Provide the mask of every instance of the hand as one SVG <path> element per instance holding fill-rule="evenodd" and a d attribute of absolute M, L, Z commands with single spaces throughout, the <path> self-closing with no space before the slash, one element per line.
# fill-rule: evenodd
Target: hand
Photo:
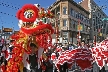
<path fill-rule="evenodd" d="M 5 65 L 4 62 L 0 65 L 2 66 Z"/>

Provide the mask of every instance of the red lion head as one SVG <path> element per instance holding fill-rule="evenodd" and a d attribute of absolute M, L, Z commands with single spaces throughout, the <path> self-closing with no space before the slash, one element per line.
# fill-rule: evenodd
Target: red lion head
<path fill-rule="evenodd" d="M 53 30 L 49 21 L 50 21 L 50 20 L 53 16 L 51 12 L 49 11 L 50 10 L 46 11 L 42 8 L 39 9 L 38 7 L 32 4 L 27 4 L 23 6 L 17 13 L 17 17 L 19 20 L 19 25 L 21 29 L 21 31 L 27 34 L 32 34 L 36 35 L 46 33 L 50 33 L 48 32 L 53 33 Z"/>

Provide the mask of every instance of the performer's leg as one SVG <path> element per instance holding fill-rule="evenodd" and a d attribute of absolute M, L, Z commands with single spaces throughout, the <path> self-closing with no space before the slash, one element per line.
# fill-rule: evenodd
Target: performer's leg
<path fill-rule="evenodd" d="M 30 70 L 28 70 L 25 66 L 23 69 L 23 72 L 30 72 Z"/>
<path fill-rule="evenodd" d="M 24 66 L 23 71 L 24 72 L 26 72 L 26 68 Z"/>
<path fill-rule="evenodd" d="M 39 72 L 35 69 L 31 69 L 31 72 Z"/>

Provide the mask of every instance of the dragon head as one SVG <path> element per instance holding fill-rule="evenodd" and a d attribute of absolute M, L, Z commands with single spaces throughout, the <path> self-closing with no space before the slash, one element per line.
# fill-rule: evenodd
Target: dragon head
<path fill-rule="evenodd" d="M 27 34 L 31 35 L 34 34 L 32 35 L 37 35 L 47 33 L 53 33 L 53 31 L 50 21 L 50 19 L 54 17 L 53 14 L 54 13 L 52 13 L 48 10 L 44 10 L 44 8 L 40 8 L 39 5 L 40 4 L 33 4 L 35 5 L 31 4 L 27 4 L 23 6 L 17 13 L 17 17 L 19 20 L 19 24 L 18 24 L 21 29 L 21 31 Z"/>

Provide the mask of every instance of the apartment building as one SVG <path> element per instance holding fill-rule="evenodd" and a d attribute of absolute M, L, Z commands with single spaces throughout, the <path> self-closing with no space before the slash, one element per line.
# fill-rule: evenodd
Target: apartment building
<path fill-rule="evenodd" d="M 58 31 L 59 35 L 58 33 L 59 41 L 61 43 L 65 43 L 72 42 L 77 43 L 78 39 L 79 36 L 80 40 L 85 40 L 86 42 L 89 38 L 90 40 L 90 29 L 89 16 L 89 12 L 87 11 L 82 7 L 72 0 L 57 0 L 56 2 L 51 5 L 48 9 L 50 9 L 55 15 L 55 19 L 57 20 L 53 21 L 53 28 L 54 26 L 56 30 L 58 26 Z M 56 32 L 54 36 L 53 34 L 53 41 L 56 42 L 55 40 L 56 38 Z"/>
<path fill-rule="evenodd" d="M 94 0 L 81 0 L 83 1 L 79 2 L 79 6 L 80 4 L 85 10 L 89 11 L 90 15 L 89 13 L 90 22 L 91 30 L 91 34 L 90 38 L 93 40 L 95 36 L 96 40 L 97 41 L 101 41 L 107 37 L 108 29 L 108 22 L 107 21 L 103 21 L 103 18 L 108 18 L 108 16 L 103 12 L 102 7 L 98 6 L 95 2 Z"/>

